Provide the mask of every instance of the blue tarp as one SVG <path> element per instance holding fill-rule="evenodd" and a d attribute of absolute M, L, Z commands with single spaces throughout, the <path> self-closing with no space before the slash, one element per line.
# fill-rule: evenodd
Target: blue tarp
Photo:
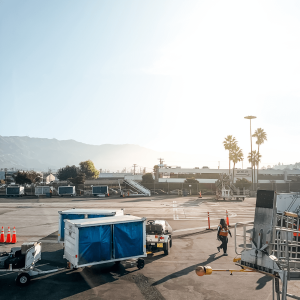
<path fill-rule="evenodd" d="M 79 228 L 79 264 L 85 264 L 93 262 L 99 262 L 105 260 L 111 260 L 111 225 L 103 225 L 101 226 L 97 226 L 85 227 Z"/>
<path fill-rule="evenodd" d="M 90 214 L 89 213 L 88 218 L 95 218 L 108 217 L 113 215 L 94 215 Z"/>
<path fill-rule="evenodd" d="M 143 222 L 129 222 L 131 223 L 114 224 L 114 251 L 116 259 L 121 258 L 132 257 L 140 255 L 143 255 Z"/>
<path fill-rule="evenodd" d="M 83 214 L 61 214 L 61 240 L 64 240 L 64 220 L 67 219 L 71 220 L 78 219 L 84 219 L 85 217 L 85 215 Z"/>

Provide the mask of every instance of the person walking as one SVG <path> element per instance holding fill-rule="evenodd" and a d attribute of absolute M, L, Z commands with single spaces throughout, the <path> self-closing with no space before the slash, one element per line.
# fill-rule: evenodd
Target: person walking
<path fill-rule="evenodd" d="M 223 243 L 218 247 L 217 248 L 219 253 L 221 248 L 222 250 L 223 248 L 224 256 L 228 256 L 227 252 L 228 234 L 232 237 L 231 233 L 224 219 L 221 219 L 218 227 L 217 234 L 217 239 Z"/>

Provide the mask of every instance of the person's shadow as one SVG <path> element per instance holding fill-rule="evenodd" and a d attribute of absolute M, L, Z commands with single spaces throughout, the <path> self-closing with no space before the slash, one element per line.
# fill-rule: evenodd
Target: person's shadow
<path fill-rule="evenodd" d="M 265 275 L 267 276 L 264 276 L 258 279 L 257 281 L 258 285 L 257 284 L 256 290 L 258 290 L 264 288 L 267 283 L 268 282 L 273 279 L 272 278 L 272 277 Z"/>
<path fill-rule="evenodd" d="M 157 281 L 152 284 L 153 286 L 161 284 L 167 281 L 167 280 L 177 278 L 186 275 L 191 272 L 195 271 L 195 268 L 200 265 L 205 266 L 210 263 L 222 257 L 222 255 L 221 255 L 217 257 L 216 256 L 218 253 L 211 254 L 207 260 L 188 267 L 184 269 L 171 274 Z"/>

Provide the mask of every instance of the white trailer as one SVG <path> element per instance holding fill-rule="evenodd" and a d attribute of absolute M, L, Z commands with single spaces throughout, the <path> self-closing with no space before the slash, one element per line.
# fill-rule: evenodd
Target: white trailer
<path fill-rule="evenodd" d="M 40 196 L 48 194 L 50 194 L 50 190 L 53 191 L 53 187 L 47 186 L 38 186 L 36 187 L 35 188 L 35 194 L 36 196 Z"/>
<path fill-rule="evenodd" d="M 117 263 L 128 260 L 137 260 L 137 267 L 140 269 L 144 267 L 144 261 L 141 257 L 146 257 L 146 219 L 133 216 L 126 215 L 122 216 L 117 216 L 91 219 L 73 220 L 65 220 L 65 241 L 64 256 L 69 262 L 71 268 L 75 268 L 113 262 Z"/>
<path fill-rule="evenodd" d="M 58 238 L 58 242 L 63 242 L 64 240 L 64 236 L 65 224 L 64 220 L 67 219 L 71 220 L 78 219 L 82 219 L 97 218 L 113 216 L 120 216 L 124 215 L 124 210 L 122 209 L 118 210 L 100 209 L 70 209 L 68 210 L 62 211 L 58 211 L 59 215 Z"/>
<path fill-rule="evenodd" d="M 24 187 L 20 186 L 8 186 L 6 189 L 6 194 L 8 197 L 12 197 L 16 196 L 21 197 L 25 194 L 25 190 Z"/>
<path fill-rule="evenodd" d="M 58 189 L 58 195 L 62 197 L 67 195 L 72 196 L 76 196 L 75 187 L 76 186 L 59 186 Z"/>

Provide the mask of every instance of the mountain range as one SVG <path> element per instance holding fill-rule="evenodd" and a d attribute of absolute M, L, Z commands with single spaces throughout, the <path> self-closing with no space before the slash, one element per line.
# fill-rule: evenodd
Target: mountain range
<path fill-rule="evenodd" d="M 147 171 L 151 171 L 154 165 L 158 163 L 158 158 L 162 157 L 168 162 L 174 161 L 178 162 L 184 159 L 187 155 L 173 152 L 158 152 L 147 148 L 132 144 L 116 145 L 109 144 L 97 145 L 92 145 L 86 144 L 73 140 L 62 140 L 42 138 L 37 138 L 13 136 L 8 137 L 0 136 L 0 169 L 7 168 L 26 169 L 33 169 L 39 171 L 46 171 L 49 169 L 55 170 L 68 165 L 78 165 L 79 162 L 91 159 L 98 169 L 108 169 L 111 171 L 121 171 L 125 166 L 129 171 L 134 163 L 141 167 L 147 167 Z"/>

